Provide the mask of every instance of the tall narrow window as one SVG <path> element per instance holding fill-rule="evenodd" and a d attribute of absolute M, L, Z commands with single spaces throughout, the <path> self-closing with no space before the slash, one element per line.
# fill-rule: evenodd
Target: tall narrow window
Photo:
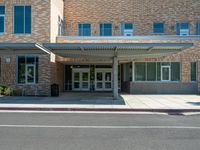
<path fill-rule="evenodd" d="M 172 62 L 171 65 L 171 81 L 180 81 L 180 63 L 178 62 Z"/>
<path fill-rule="evenodd" d="M 191 65 L 191 81 L 197 81 L 197 63 L 196 62 L 192 62 Z"/>
<path fill-rule="evenodd" d="M 78 32 L 79 36 L 91 36 L 91 24 L 84 24 L 80 23 L 79 25 L 78 23 Z"/>
<path fill-rule="evenodd" d="M 60 36 L 64 35 L 64 25 L 63 21 L 59 15 L 58 20 L 58 36 Z"/>
<path fill-rule="evenodd" d="M 21 84 L 33 84 L 38 83 L 38 57 L 32 56 L 19 56 L 18 59 L 18 83 Z"/>
<path fill-rule="evenodd" d="M 4 33 L 5 29 L 5 6 L 0 6 L 0 34 L 3 33 Z"/>
<path fill-rule="evenodd" d="M 147 81 L 156 81 L 156 62 L 148 62 L 147 65 Z"/>
<path fill-rule="evenodd" d="M 197 22 L 196 25 L 196 34 L 199 35 L 200 35 L 200 22 Z"/>
<path fill-rule="evenodd" d="M 139 62 L 137 63 L 136 61 L 135 66 L 135 81 L 146 81 L 146 63 L 144 62 Z"/>
<path fill-rule="evenodd" d="M 102 23 L 104 24 L 100 24 L 100 36 L 112 36 L 112 24 L 108 23 Z"/>
<path fill-rule="evenodd" d="M 17 34 L 30 34 L 31 32 L 31 6 L 14 6 L 14 33 Z"/>
<path fill-rule="evenodd" d="M 153 33 L 158 34 L 160 34 L 164 33 L 164 23 L 153 23 Z"/>
<path fill-rule="evenodd" d="M 190 34 L 189 23 L 185 22 L 186 23 L 177 23 L 176 27 L 177 33 L 177 35 L 186 36 Z"/>

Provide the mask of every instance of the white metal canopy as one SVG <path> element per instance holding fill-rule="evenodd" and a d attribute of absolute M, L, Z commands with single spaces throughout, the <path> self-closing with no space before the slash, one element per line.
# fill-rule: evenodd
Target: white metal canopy
<path fill-rule="evenodd" d="M 145 56 L 143 57 L 154 56 L 161 56 L 179 52 L 183 50 L 192 46 L 193 46 L 193 43 L 47 43 L 43 45 L 43 46 L 47 48 L 56 54 L 65 57 L 108 57 L 106 58 L 111 57 L 117 56 L 119 58 L 123 58 L 140 57 Z"/>
<path fill-rule="evenodd" d="M 193 46 L 193 43 L 47 43 L 43 44 L 33 43 L 0 43 L 0 50 L 8 50 L 6 49 L 13 50 L 41 50 L 44 52 L 49 54 L 52 53 L 56 54 L 60 56 L 71 58 L 87 57 L 110 58 L 116 56 L 119 58 L 145 57 L 160 56 L 162 56 L 167 55 L 179 52 L 183 50 L 192 46 Z"/>

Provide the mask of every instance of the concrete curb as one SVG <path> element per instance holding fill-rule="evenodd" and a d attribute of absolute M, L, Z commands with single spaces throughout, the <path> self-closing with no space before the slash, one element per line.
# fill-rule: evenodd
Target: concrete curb
<path fill-rule="evenodd" d="M 37 107 L 0 107 L 0 111 L 75 111 L 80 112 L 78 111 L 85 112 L 83 111 L 88 112 L 146 112 L 161 113 L 178 114 L 193 112 L 200 112 L 200 109 L 145 109 L 139 108 L 133 109 L 129 109 L 111 108 L 55 108 L 51 107 L 47 108 Z"/>

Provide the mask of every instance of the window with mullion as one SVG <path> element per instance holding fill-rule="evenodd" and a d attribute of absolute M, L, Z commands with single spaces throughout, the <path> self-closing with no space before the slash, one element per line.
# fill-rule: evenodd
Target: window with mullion
<path fill-rule="evenodd" d="M 169 80 L 163 80 L 161 79 L 166 79 L 166 77 L 171 81 L 180 81 L 180 62 L 160 62 L 136 62 L 135 65 L 135 81 L 168 81 Z"/>
<path fill-rule="evenodd" d="M 197 22 L 196 25 L 196 34 L 199 35 L 200 35 L 200 22 Z"/>
<path fill-rule="evenodd" d="M 158 34 L 160 34 L 164 33 L 164 23 L 153 23 L 153 33 Z"/>
<path fill-rule="evenodd" d="M 112 36 L 112 24 L 110 23 L 104 23 L 100 24 L 100 36 Z"/>
<path fill-rule="evenodd" d="M 18 66 L 17 68 L 18 74 L 18 83 L 21 84 L 33 84 L 38 83 L 38 66 L 39 68 L 38 62 L 39 60 L 37 56 L 18 56 L 17 62 Z"/>
<path fill-rule="evenodd" d="M 91 24 L 87 23 L 83 24 L 82 23 L 78 24 L 78 32 L 79 36 L 91 36 Z"/>
<path fill-rule="evenodd" d="M 177 23 L 176 27 L 177 33 L 177 35 L 180 35 L 180 30 L 185 29 L 185 30 L 189 30 L 189 23 L 187 22 L 180 22 L 182 23 Z"/>
<path fill-rule="evenodd" d="M 5 6 L 0 6 L 0 33 L 4 33 L 5 31 Z"/>
<path fill-rule="evenodd" d="M 17 34 L 30 34 L 31 32 L 31 6 L 14 6 L 14 33 Z"/>

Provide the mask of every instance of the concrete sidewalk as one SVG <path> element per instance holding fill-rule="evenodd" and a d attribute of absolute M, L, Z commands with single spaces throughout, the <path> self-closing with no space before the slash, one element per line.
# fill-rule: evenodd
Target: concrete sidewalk
<path fill-rule="evenodd" d="M 121 94 L 120 99 L 118 100 L 113 100 L 111 93 L 65 93 L 60 96 L 55 98 L 51 97 L 0 97 L 0 110 L 42 110 L 65 111 L 125 111 L 160 112 L 179 111 L 190 112 L 200 112 L 200 96 L 196 95 L 135 95 Z"/>

